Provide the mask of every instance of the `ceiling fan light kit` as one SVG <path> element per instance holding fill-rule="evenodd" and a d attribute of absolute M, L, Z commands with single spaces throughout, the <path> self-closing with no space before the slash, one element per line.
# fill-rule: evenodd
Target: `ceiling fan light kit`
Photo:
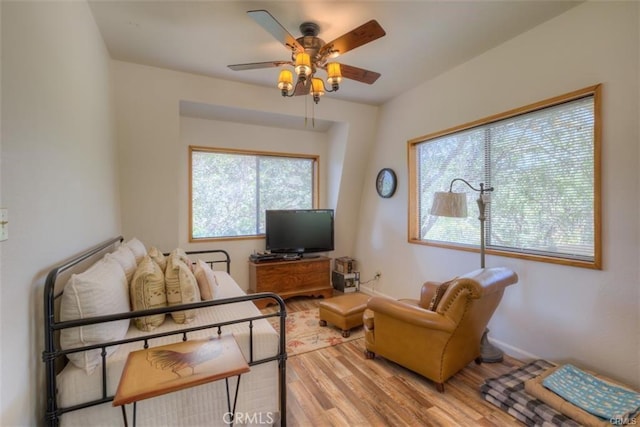
<path fill-rule="evenodd" d="M 277 86 L 282 96 L 287 97 L 310 94 L 317 105 L 323 93 L 338 91 L 343 78 L 354 80 L 371 85 L 380 77 L 379 73 L 335 62 L 329 62 L 329 60 L 381 37 L 386 34 L 377 21 L 372 20 L 328 43 L 317 37 L 319 30 L 319 26 L 312 22 L 305 22 L 300 25 L 301 37 L 295 39 L 267 10 L 253 10 L 246 13 L 279 41 L 291 52 L 291 61 L 274 61 L 228 65 L 231 69 L 237 71 L 264 68 L 292 66 L 297 78 L 294 85 L 293 74 L 290 69 L 284 68 L 280 71 Z M 324 81 L 316 75 L 319 69 L 325 70 L 327 75 L 326 81 L 329 87 L 325 86 Z"/>
<path fill-rule="evenodd" d="M 299 78 L 305 80 L 312 72 L 310 56 L 306 52 L 301 52 L 296 55 L 295 62 L 295 67 L 294 69 Z"/>

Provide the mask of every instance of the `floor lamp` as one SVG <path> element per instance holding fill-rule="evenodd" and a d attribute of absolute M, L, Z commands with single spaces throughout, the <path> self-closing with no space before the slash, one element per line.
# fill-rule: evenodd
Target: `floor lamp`
<path fill-rule="evenodd" d="M 462 218 L 467 217 L 467 198 L 466 193 L 454 193 L 452 190 L 453 185 L 456 181 L 460 181 L 467 185 L 471 189 L 480 193 L 477 202 L 479 211 L 480 229 L 480 246 L 481 268 L 485 268 L 485 228 L 486 214 L 485 216 L 486 205 L 490 202 L 489 193 L 494 190 L 493 187 L 487 187 L 482 183 L 479 184 L 479 188 L 475 188 L 467 181 L 460 178 L 451 180 L 449 192 L 436 192 L 434 196 L 433 203 L 430 213 L 435 216 L 455 217 Z M 503 352 L 489 342 L 487 337 L 489 330 L 485 329 L 481 341 L 481 355 L 482 361 L 491 363 L 495 362 L 499 362 L 503 360 Z"/>

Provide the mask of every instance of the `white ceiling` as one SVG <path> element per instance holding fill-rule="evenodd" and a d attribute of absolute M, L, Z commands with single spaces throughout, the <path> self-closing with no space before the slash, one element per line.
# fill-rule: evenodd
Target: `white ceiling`
<path fill-rule="evenodd" d="M 386 36 L 346 53 L 337 60 L 343 63 L 379 72 L 382 76 L 372 85 L 344 79 L 338 92 L 325 96 L 377 105 L 462 63 L 567 10 L 581 2 L 557 0 L 484 1 L 331 1 L 211 1 L 90 1 L 90 7 L 112 58 L 132 62 L 241 82 L 273 87 L 275 96 L 280 96 L 276 84 L 279 69 L 275 68 L 233 72 L 226 66 L 232 64 L 290 59 L 289 51 L 246 14 L 247 10 L 266 9 L 295 37 L 300 37 L 299 23 L 313 21 L 320 25 L 319 37 L 328 42 L 372 19 L 376 19 L 386 31 Z"/>

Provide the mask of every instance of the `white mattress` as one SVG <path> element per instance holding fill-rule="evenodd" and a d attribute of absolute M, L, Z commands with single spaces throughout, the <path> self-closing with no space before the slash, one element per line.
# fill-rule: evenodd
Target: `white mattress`
<path fill-rule="evenodd" d="M 204 425 L 211 426 L 226 425 L 227 402 L 225 380 L 203 385 L 138 402 L 137 407 L 137 426 L 191 426 Z M 251 372 L 242 375 L 236 410 L 240 415 L 234 424 L 269 424 L 278 414 L 278 374 L 277 361 L 251 366 Z M 91 375 L 69 363 L 57 377 L 59 407 L 66 407 L 102 397 L 101 365 Z M 121 407 L 113 407 L 110 402 L 104 404 L 64 414 L 61 418 L 61 426 L 106 426 L 123 425 Z M 259 311 L 251 301 L 217 306 L 198 310 L 196 318 L 189 326 L 208 324 L 260 315 Z M 254 322 L 254 360 L 277 355 L 279 336 L 268 322 L 264 319 Z M 142 348 L 142 341 L 121 346 L 107 360 L 107 391 L 110 396 L 115 393 L 128 353 Z M 245 295 L 227 272 L 215 271 L 218 286 L 215 299 Z M 222 333 L 233 333 L 245 357 L 249 362 L 249 333 L 248 322 L 224 327 Z M 165 321 L 154 333 L 181 328 L 168 315 Z M 181 335 L 151 340 L 149 346 L 163 345 L 181 340 Z M 189 339 L 207 337 L 217 334 L 217 329 L 189 333 Z M 126 337 L 143 336 L 148 333 L 140 331 L 132 323 Z M 236 382 L 235 377 L 229 380 L 232 400 Z M 132 405 L 127 405 L 129 422 L 132 422 Z"/>

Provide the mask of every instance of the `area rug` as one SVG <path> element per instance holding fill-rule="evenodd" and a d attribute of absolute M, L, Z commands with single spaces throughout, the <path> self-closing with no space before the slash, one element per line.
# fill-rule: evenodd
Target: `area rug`
<path fill-rule="evenodd" d="M 362 326 L 352 329 L 350 336 L 346 338 L 342 337 L 342 331 L 331 324 L 323 327 L 319 325 L 319 318 L 318 309 L 311 309 L 302 311 L 288 312 L 285 323 L 286 333 L 286 345 L 288 356 L 295 355 L 317 350 L 323 348 L 337 345 L 364 337 L 364 330 Z M 276 331 L 279 331 L 279 317 L 268 319 Z"/>

